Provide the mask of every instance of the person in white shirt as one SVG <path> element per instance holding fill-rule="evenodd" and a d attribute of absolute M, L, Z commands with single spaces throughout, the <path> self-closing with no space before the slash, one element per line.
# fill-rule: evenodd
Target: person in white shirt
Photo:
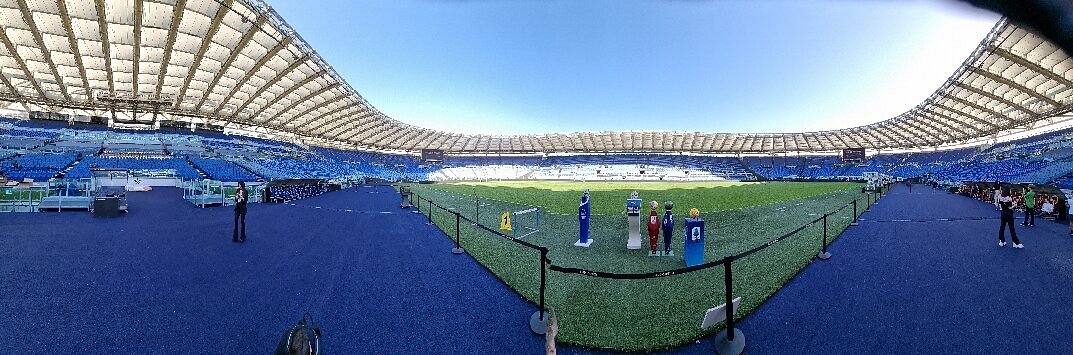
<path fill-rule="evenodd" d="M 1073 203 L 1070 202 L 1072 201 L 1068 196 L 1066 200 L 1065 200 L 1068 210 L 1066 218 L 1070 221 L 1070 235 L 1073 236 Z"/>
<path fill-rule="evenodd" d="M 993 202 L 996 206 L 996 210 L 1001 210 L 999 199 L 1001 198 L 1001 188 L 997 187 L 996 188 L 994 193 Z"/>
<path fill-rule="evenodd" d="M 1044 216 L 1049 216 L 1054 214 L 1054 204 L 1050 198 L 1046 199 L 1041 208 L 1041 211 Z"/>

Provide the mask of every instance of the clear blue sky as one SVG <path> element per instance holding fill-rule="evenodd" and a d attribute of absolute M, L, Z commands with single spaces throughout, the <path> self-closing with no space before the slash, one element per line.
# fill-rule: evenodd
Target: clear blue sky
<path fill-rule="evenodd" d="M 798 1 L 601 0 L 585 1 L 553 0 L 530 1 L 496 0 L 269 0 L 270 4 L 368 101 L 390 117 L 415 125 L 454 132 L 503 134 L 622 130 L 737 132 L 797 132 L 850 127 L 889 119 L 919 104 L 945 81 L 985 36 L 1000 16 L 952 0 Z"/>

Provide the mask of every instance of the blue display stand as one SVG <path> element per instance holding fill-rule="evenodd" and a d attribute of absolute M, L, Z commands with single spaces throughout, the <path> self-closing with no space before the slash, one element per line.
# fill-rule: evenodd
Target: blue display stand
<path fill-rule="evenodd" d="M 573 245 L 583 247 L 589 247 L 593 240 L 589 238 L 590 203 L 589 192 L 587 189 L 582 195 L 578 210 L 579 226 L 579 240 Z"/>
<path fill-rule="evenodd" d="M 699 265 L 704 263 L 704 243 L 705 239 L 704 220 L 700 218 L 687 218 L 685 222 L 685 230 L 684 249 L 683 254 L 686 267 Z"/>

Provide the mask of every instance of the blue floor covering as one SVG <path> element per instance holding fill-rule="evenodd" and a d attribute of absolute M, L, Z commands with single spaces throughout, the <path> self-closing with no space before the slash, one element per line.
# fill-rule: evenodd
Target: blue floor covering
<path fill-rule="evenodd" d="M 200 208 L 181 200 L 181 189 L 161 188 L 149 193 L 128 193 L 130 212 L 116 219 L 96 219 L 86 212 L 0 214 L 0 329 L 4 329 L 4 353 L 71 354 L 75 353 L 270 354 L 283 332 L 308 311 L 321 325 L 325 351 L 337 354 L 469 354 L 492 353 L 531 354 L 543 351 L 543 338 L 532 335 L 525 322 L 534 308 L 468 257 L 450 254 L 451 242 L 421 217 L 398 209 L 398 195 L 388 187 L 364 187 L 327 194 L 287 205 L 252 204 L 249 210 L 247 243 L 231 243 L 231 208 Z M 326 206 L 323 210 L 304 206 Z"/>
<path fill-rule="evenodd" d="M 398 196 L 388 187 L 358 187 L 287 204 L 251 204 L 247 244 L 232 244 L 230 208 L 201 209 L 181 200 L 181 190 L 167 188 L 128 194 L 131 212 L 117 219 L 96 219 L 86 212 L 0 214 L 0 324 L 5 330 L 5 350 L 15 353 L 165 353 L 264 354 L 272 352 L 282 332 L 305 312 L 311 313 L 323 328 L 325 351 L 343 354 L 542 354 L 543 339 L 530 333 L 524 321 L 535 309 L 467 256 L 451 255 L 449 240 L 420 216 L 397 209 Z M 997 213 L 992 205 L 918 186 L 912 192 L 900 185 L 831 245 L 832 260 L 814 262 L 739 325 L 747 337 L 747 354 L 906 354 L 1060 354 L 1073 352 L 1073 288 L 1073 242 L 1065 225 L 1039 220 L 1036 227 L 1017 227 L 1026 249 L 1000 248 L 997 244 Z M 714 349 L 710 338 L 667 353 L 710 354 Z M 559 347 L 562 354 L 589 353 L 579 348 Z"/>
<path fill-rule="evenodd" d="M 746 353 L 756 354 L 1073 354 L 1073 243 L 1067 225 L 1038 219 L 1035 227 L 1015 226 L 1025 248 L 998 247 L 999 212 L 990 204 L 916 185 L 911 192 L 905 185 L 898 185 L 869 212 L 864 214 L 859 226 L 851 227 L 831 245 L 832 260 L 814 262 L 741 323 L 747 339 Z M 1018 224 L 1024 215 L 1017 212 Z"/>

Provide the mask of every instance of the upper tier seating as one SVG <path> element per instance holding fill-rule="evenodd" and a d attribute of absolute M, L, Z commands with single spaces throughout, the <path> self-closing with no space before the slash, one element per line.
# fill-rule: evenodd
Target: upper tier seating
<path fill-rule="evenodd" d="M 174 158 L 147 157 L 133 154 L 128 156 L 116 156 L 104 157 L 92 156 L 86 157 L 65 174 L 65 178 L 79 179 L 92 177 L 91 169 L 95 168 L 106 169 L 122 169 L 146 171 L 173 171 L 183 179 L 200 179 L 204 177 L 185 160 Z"/>
<path fill-rule="evenodd" d="M 4 171 L 8 179 L 21 180 L 28 178 L 38 181 L 46 181 L 54 177 L 66 167 L 76 160 L 76 155 L 68 154 L 32 153 L 0 161 L 0 171 Z"/>

